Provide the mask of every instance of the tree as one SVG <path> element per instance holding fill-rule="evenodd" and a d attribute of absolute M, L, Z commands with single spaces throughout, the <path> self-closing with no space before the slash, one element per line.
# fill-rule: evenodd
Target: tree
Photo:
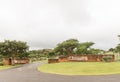
<path fill-rule="evenodd" d="M 102 54 L 106 51 L 98 49 L 90 48 L 91 49 L 87 52 L 90 54 L 95 55 Z"/>
<path fill-rule="evenodd" d="M 115 49 L 113 48 L 111 48 L 107 51 L 114 52 Z"/>
<path fill-rule="evenodd" d="M 120 53 L 120 44 L 118 44 L 115 49 L 116 52 Z"/>
<path fill-rule="evenodd" d="M 49 54 L 50 53 L 54 50 L 50 49 L 43 49 L 42 52 L 45 56 L 48 56 Z"/>
<path fill-rule="evenodd" d="M 26 42 L 19 41 L 13 40 L 14 41 L 6 40 L 4 42 L 0 42 L 0 55 L 1 53 L 4 57 L 11 58 L 13 61 L 15 57 L 27 57 L 28 55 L 27 50 L 28 52 L 29 47 Z M 14 62 L 11 63 L 14 64 Z"/>
<path fill-rule="evenodd" d="M 58 44 L 56 48 L 54 48 L 55 53 L 57 53 L 59 55 L 72 55 L 74 53 L 74 49 L 79 45 L 79 41 L 75 39 L 68 39 L 70 40 L 63 41 L 63 42 Z"/>
<path fill-rule="evenodd" d="M 85 43 L 80 43 L 78 47 L 77 45 L 77 49 L 75 51 L 76 54 L 90 54 L 89 49 L 90 51 L 90 47 L 95 43 L 91 42 L 83 42 Z"/>
<path fill-rule="evenodd" d="M 48 58 L 51 57 L 55 56 L 53 50 L 51 49 L 40 49 L 38 50 L 33 50 L 29 51 L 30 55 L 29 56 L 33 62 L 34 61 L 43 60 L 47 58 L 48 56 Z"/>
<path fill-rule="evenodd" d="M 120 61 L 120 44 L 118 44 L 115 48 L 114 52 L 118 53 L 116 55 L 118 56 L 116 57 L 118 61 L 119 59 Z"/>
<path fill-rule="evenodd" d="M 43 52 L 43 50 L 32 50 L 30 51 L 29 52 L 30 55 L 28 56 L 31 58 L 38 58 L 44 55 Z"/>

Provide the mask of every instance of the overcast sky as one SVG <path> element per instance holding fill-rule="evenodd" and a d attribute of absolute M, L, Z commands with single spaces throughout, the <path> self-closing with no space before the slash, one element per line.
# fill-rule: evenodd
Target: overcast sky
<path fill-rule="evenodd" d="M 6 39 L 26 41 L 30 47 L 30 49 L 50 48 L 54 48 L 58 43 L 68 39 L 73 38 L 77 39 L 81 42 L 91 41 L 97 44 L 94 45 L 95 48 L 104 49 L 106 50 L 112 47 L 115 47 L 119 42 L 119 38 L 116 36 L 120 34 L 120 0 L 0 0 L 0 40 L 2 41 Z"/>

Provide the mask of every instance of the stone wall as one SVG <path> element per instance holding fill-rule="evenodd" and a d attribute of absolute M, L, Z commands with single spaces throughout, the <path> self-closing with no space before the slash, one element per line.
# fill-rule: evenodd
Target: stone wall
<path fill-rule="evenodd" d="M 113 62 L 115 59 L 114 55 L 72 55 L 74 56 L 64 57 L 60 57 L 57 59 L 50 59 L 49 58 L 48 63 L 52 63 L 53 61 L 53 63 L 62 62 L 102 62 L 103 61 L 103 57 L 110 56 L 112 59 L 111 58 L 110 62 Z"/>
<path fill-rule="evenodd" d="M 48 59 L 48 63 L 58 63 L 59 61 L 59 59 Z"/>
<path fill-rule="evenodd" d="M 15 64 L 24 64 L 29 63 L 29 59 L 16 59 L 12 60 L 11 58 L 4 58 L 3 60 L 3 64 L 6 65 L 12 65 L 13 61 L 14 63 Z"/>

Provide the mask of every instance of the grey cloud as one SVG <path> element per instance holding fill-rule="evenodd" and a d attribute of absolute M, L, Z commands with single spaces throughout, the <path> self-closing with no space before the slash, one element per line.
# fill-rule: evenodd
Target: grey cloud
<path fill-rule="evenodd" d="M 120 26 L 119 21 L 120 23 L 120 15 L 119 17 L 120 11 L 119 9 L 120 5 L 118 4 L 120 1 L 118 0 L 114 0 L 116 1 L 110 0 L 60 0 L 12 0 L 1 0 L 0 3 L 0 40 L 8 39 L 12 40 L 16 39 L 17 40 L 27 41 L 30 46 L 30 49 L 49 48 L 53 48 L 57 45 L 56 44 L 70 38 L 75 38 L 79 40 L 80 42 L 87 41 L 92 41 L 96 43 L 94 47 L 97 48 L 104 49 L 108 49 L 115 46 L 119 43 L 117 35 L 119 34 Z"/>

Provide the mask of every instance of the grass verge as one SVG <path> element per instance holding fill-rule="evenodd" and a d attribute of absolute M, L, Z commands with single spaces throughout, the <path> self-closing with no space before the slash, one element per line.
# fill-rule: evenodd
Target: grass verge
<path fill-rule="evenodd" d="M 3 70 L 12 68 L 20 66 L 21 65 L 13 65 L 15 66 L 9 65 L 4 65 L 6 66 L 2 65 L 4 66 L 0 66 L 0 70 Z"/>
<path fill-rule="evenodd" d="M 42 66 L 38 67 L 38 70 L 42 72 L 49 73 L 57 74 L 66 75 L 103 75 L 116 74 L 120 74 L 120 62 L 112 62 L 108 63 L 104 62 L 66 62 L 62 63 L 58 63 L 50 64 L 45 64 Z"/>

